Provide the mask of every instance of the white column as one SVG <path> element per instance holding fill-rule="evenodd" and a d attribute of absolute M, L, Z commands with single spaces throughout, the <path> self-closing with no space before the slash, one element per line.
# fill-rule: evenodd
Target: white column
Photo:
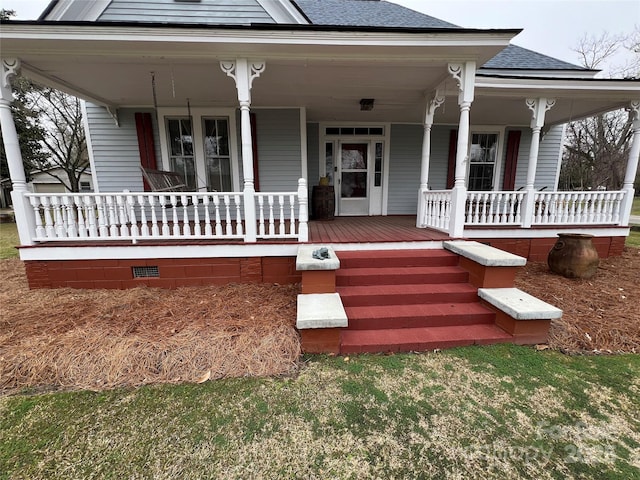
<path fill-rule="evenodd" d="M 544 125 L 546 112 L 556 104 L 556 99 L 539 98 L 535 99 L 530 98 L 525 100 L 527 106 L 532 112 L 532 118 L 531 123 L 532 135 L 525 188 L 525 195 L 522 210 L 523 228 L 530 228 L 532 224 L 533 220 L 535 200 L 534 201 L 535 191 L 535 183 L 541 130 Z"/>
<path fill-rule="evenodd" d="M 431 132 L 436 109 L 444 103 L 445 99 L 437 90 L 432 97 L 426 101 L 424 128 L 421 161 L 421 168 L 420 183 L 418 195 L 417 212 L 416 225 L 419 229 L 424 227 L 423 221 L 426 205 L 424 199 L 424 193 L 428 190 L 430 158 L 431 142 Z"/>
<path fill-rule="evenodd" d="M 22 245 L 33 245 L 32 236 L 35 232 L 35 220 L 32 208 L 24 193 L 27 193 L 26 178 L 16 130 L 10 107 L 13 97 L 10 81 L 11 77 L 16 75 L 21 63 L 17 59 L 2 58 L 2 76 L 0 80 L 0 89 L 1 93 L 0 104 L 0 125 L 12 186 L 11 194 L 15 217 L 20 241 Z"/>
<path fill-rule="evenodd" d="M 244 196 L 245 242 L 255 242 L 257 238 L 257 223 L 255 205 L 255 195 L 252 142 L 250 118 L 251 92 L 252 83 L 255 78 L 259 77 L 266 67 L 265 62 L 250 62 L 245 58 L 232 61 L 224 61 L 220 62 L 221 69 L 229 76 L 235 80 L 240 108 L 241 118 L 241 145 L 244 181 L 243 192 Z"/>
<path fill-rule="evenodd" d="M 465 209 L 467 188 L 465 183 L 466 177 L 466 167 L 468 159 L 470 120 L 470 108 L 474 98 L 475 78 L 476 66 L 475 62 L 466 62 L 462 64 L 448 64 L 448 71 L 458 83 L 459 91 L 458 103 L 460 107 L 460 116 L 458 132 L 455 173 L 455 181 L 452 196 L 451 214 L 449 234 L 452 237 L 462 237 L 464 230 Z"/>
<path fill-rule="evenodd" d="M 629 154 L 623 187 L 625 194 L 621 211 L 621 225 L 625 226 L 629 225 L 629 219 L 631 212 L 635 192 L 634 183 L 637 172 L 640 159 L 640 100 L 638 100 L 630 103 L 629 114 L 632 120 L 632 130 L 633 134 L 631 142 L 631 148 Z"/>

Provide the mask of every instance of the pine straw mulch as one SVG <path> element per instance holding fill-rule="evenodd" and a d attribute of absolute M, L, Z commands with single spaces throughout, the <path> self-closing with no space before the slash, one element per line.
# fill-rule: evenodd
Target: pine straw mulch
<path fill-rule="evenodd" d="M 22 261 L 12 259 L 0 261 L 0 276 L 3 280 L 0 295 L 0 393 L 10 393 L 26 387 L 37 389 L 80 389 L 99 390 L 117 387 L 161 383 L 195 382 L 224 377 L 282 375 L 296 372 L 300 353 L 299 337 L 295 329 L 297 286 L 261 285 L 233 285 L 179 288 L 174 290 L 139 288 L 127 290 L 85 290 L 63 289 L 32 291 L 28 289 Z"/>
<path fill-rule="evenodd" d="M 234 285 L 180 288 L 175 290 L 142 288 L 127 290 L 28 290 L 23 265 L 19 260 L 1 260 L 2 289 L 0 295 L 0 393 L 11 393 L 23 388 L 44 389 L 85 389 L 94 390 L 158 383 L 195 382 L 224 377 L 289 374 L 296 371 L 300 352 L 299 338 L 294 328 L 297 286 L 259 285 Z M 545 263 L 530 263 L 517 275 L 516 286 L 562 309 L 564 317 L 552 323 L 549 346 L 566 353 L 599 353 L 640 352 L 640 249 L 627 248 L 621 257 L 601 260 L 597 275 L 591 280 L 568 279 L 551 273 Z"/>
<path fill-rule="evenodd" d="M 546 263 L 537 263 L 529 262 L 517 275 L 515 286 L 563 310 L 562 319 L 552 321 L 549 340 L 549 347 L 569 354 L 588 353 L 640 353 L 640 249 L 627 247 L 622 256 L 601 259 L 597 273 L 592 279 L 586 280 L 565 278 L 550 271 Z"/>

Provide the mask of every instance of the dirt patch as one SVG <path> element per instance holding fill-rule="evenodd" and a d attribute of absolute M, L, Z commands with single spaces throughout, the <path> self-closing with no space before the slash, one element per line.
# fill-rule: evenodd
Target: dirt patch
<path fill-rule="evenodd" d="M 516 280 L 517 287 L 563 310 L 563 317 L 552 322 L 549 343 L 550 347 L 568 353 L 616 353 L 625 352 L 640 353 L 640 248 L 626 248 L 622 256 L 601 259 L 596 276 L 590 280 L 568 279 L 551 272 L 546 263 L 530 262 L 518 273 Z"/>
<path fill-rule="evenodd" d="M 180 288 L 173 290 L 142 288 L 126 290 L 78 290 L 72 289 L 28 290 L 23 265 L 19 260 L 0 261 L 0 277 L 4 279 L 0 298 L 0 392 L 27 387 L 99 389 L 155 383 L 194 382 L 210 378 L 252 375 L 279 375 L 295 371 L 300 353 L 299 337 L 294 327 L 298 286 L 264 285 L 233 285 Z"/>
<path fill-rule="evenodd" d="M 233 285 L 179 288 L 174 290 L 143 288 L 124 290 L 28 290 L 22 261 L 12 259 L 0 261 L 0 276 L 3 280 L 0 295 L 0 391 L 9 392 L 26 387 L 100 389 L 156 383 L 196 382 L 208 378 L 253 375 L 279 375 L 295 372 L 300 352 L 299 337 L 294 327 L 298 286 L 264 285 Z M 596 277 L 590 280 L 568 279 L 551 273 L 545 263 L 530 263 L 517 275 L 516 286 L 562 309 L 563 318 L 552 323 L 549 347 L 569 353 L 589 353 L 640 352 L 640 249 L 626 249 L 622 256 L 601 261 Z"/>

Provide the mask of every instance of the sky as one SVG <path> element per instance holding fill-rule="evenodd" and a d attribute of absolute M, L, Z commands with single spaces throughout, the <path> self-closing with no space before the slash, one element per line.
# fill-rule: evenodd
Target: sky
<path fill-rule="evenodd" d="M 640 28 L 640 0 L 389 0 L 396 3 L 467 28 L 524 28 L 523 32 L 516 36 L 512 43 L 573 63 L 580 62 L 573 49 L 585 34 L 598 36 L 605 31 L 612 34 L 629 33 L 634 29 L 634 24 Z M 16 10 L 18 19 L 36 19 L 45 8 L 50 0 L 0 0 L 0 8 Z M 626 58 L 619 54 L 611 63 L 623 64 Z"/>

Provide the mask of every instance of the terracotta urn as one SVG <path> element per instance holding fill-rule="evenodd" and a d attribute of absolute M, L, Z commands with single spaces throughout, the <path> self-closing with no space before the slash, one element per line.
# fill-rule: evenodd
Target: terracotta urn
<path fill-rule="evenodd" d="M 553 248 L 548 255 L 548 266 L 554 272 L 569 278 L 576 278 L 587 279 L 593 277 L 596 273 L 599 262 L 598 254 L 592 242 L 593 235 L 572 233 L 561 233 Z"/>

